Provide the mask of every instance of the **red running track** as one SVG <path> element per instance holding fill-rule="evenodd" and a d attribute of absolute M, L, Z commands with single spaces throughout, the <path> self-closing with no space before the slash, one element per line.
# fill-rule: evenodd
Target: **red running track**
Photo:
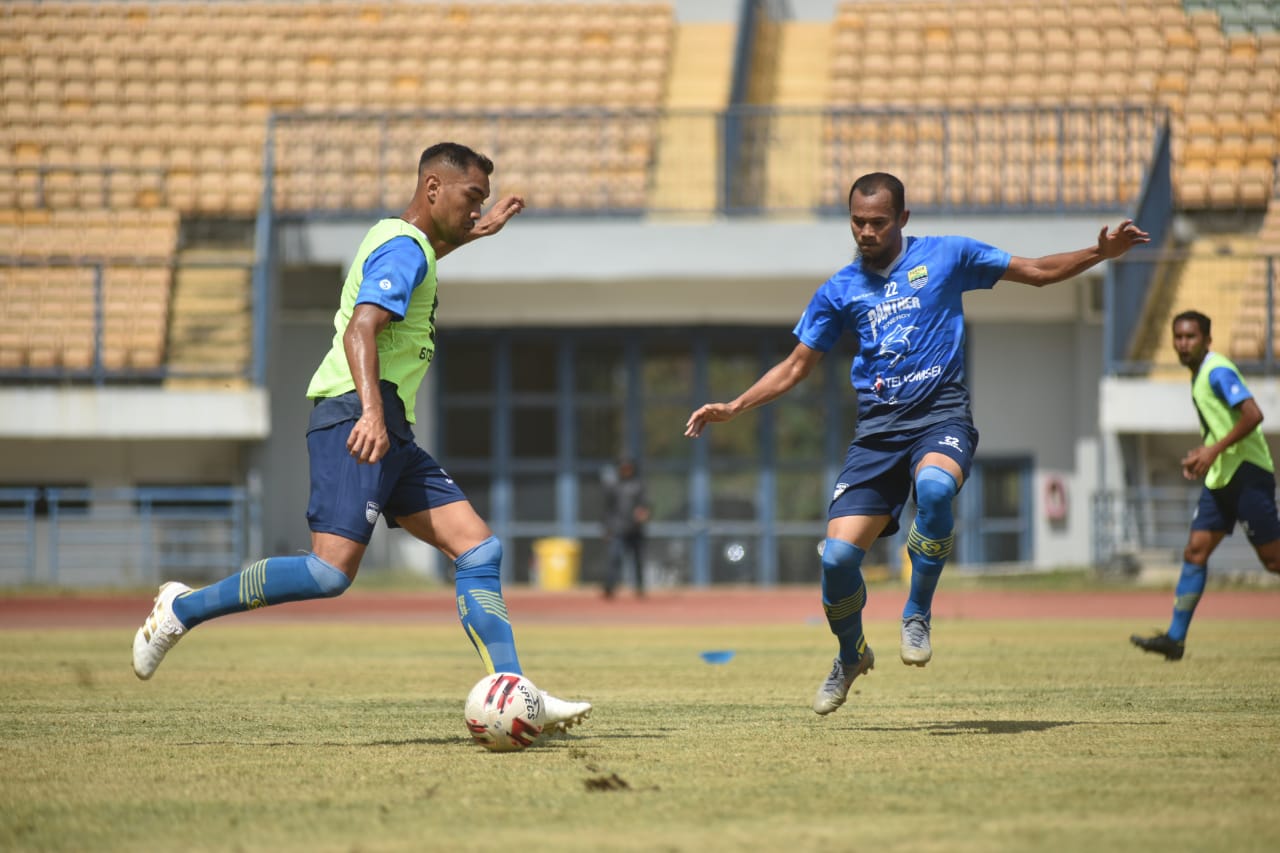
<path fill-rule="evenodd" d="M 592 589 L 553 592 L 516 587 L 505 591 L 509 608 L 515 624 L 589 624 L 678 625 L 784 624 L 824 620 L 816 587 L 676 589 L 655 591 L 641 600 L 626 592 L 609 601 Z M 1090 592 L 943 591 L 938 592 L 932 613 L 938 619 L 1089 619 L 1130 618 L 1141 624 L 1162 625 L 1174 603 L 1171 590 L 1137 590 Z M 296 603 L 228 617 L 233 620 L 252 619 L 255 623 L 332 622 L 438 624 L 456 621 L 453 596 L 450 591 L 381 593 L 354 590 L 339 598 Z M 137 627 L 151 609 L 150 597 L 75 595 L 0 598 L 0 629 Z M 1197 619 L 1280 619 L 1280 590 L 1272 589 L 1207 591 L 1197 610 Z M 891 588 L 871 588 L 864 616 L 870 620 L 899 618 L 906 590 Z"/>

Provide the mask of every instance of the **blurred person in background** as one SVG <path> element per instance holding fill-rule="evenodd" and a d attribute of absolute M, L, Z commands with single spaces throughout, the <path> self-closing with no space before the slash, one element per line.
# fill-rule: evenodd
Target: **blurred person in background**
<path fill-rule="evenodd" d="M 1110 232 L 1104 225 L 1094 246 L 1036 258 L 1021 258 L 967 237 L 903 237 L 909 216 L 902 181 L 879 171 L 858 177 L 849 190 L 848 208 L 858 256 L 819 287 L 793 331 L 799 341 L 792 352 L 732 402 L 704 404 L 688 417 L 685 434 L 696 438 L 707 427 L 772 401 L 802 381 L 846 332 L 858 338 L 850 378 L 858 400 L 857 428 L 828 508 L 828 528 L 821 555 L 823 607 L 839 648 L 830 672 L 817 691 L 812 709 L 826 715 L 843 705 L 854 680 L 874 667 L 875 657 L 864 636 L 861 616 L 867 593 L 861 569 L 863 558 L 876 539 L 897 532 L 899 515 L 913 491 L 918 512 L 908 536 L 912 586 L 902 616 L 900 654 L 903 664 L 925 666 L 931 659 L 931 606 L 938 580 L 954 542 L 953 500 L 967 478 L 978 441 L 965 376 L 963 293 L 1007 280 L 1039 287 L 1071 279 L 1104 260 L 1118 257 L 1149 236 L 1127 220 Z"/>
<path fill-rule="evenodd" d="M 606 598 L 612 598 L 625 575 L 625 565 L 629 563 L 634 573 L 634 588 L 637 596 L 644 597 L 644 551 L 647 523 L 651 515 L 644 484 L 633 460 L 623 458 L 614 471 L 607 472 L 604 481 L 604 524 L 608 545 L 608 563 L 602 590 Z"/>
<path fill-rule="evenodd" d="M 1204 481 L 1184 552 L 1169 629 L 1151 636 L 1131 635 L 1131 643 L 1174 662 L 1183 658 L 1189 625 L 1206 585 L 1209 556 L 1239 522 L 1266 570 L 1280 574 L 1280 524 L 1275 497 L 1276 485 L 1273 460 L 1260 428 L 1264 416 L 1233 362 L 1211 349 L 1211 318 L 1195 310 L 1179 313 L 1172 322 L 1173 345 L 1181 364 L 1191 370 L 1191 396 L 1199 418 L 1204 444 L 1188 452 L 1180 463 L 1184 479 Z"/>
<path fill-rule="evenodd" d="M 312 378 L 306 396 L 314 401 L 307 432 L 311 485 L 307 519 L 312 532 L 310 552 L 264 559 L 217 583 L 195 590 L 176 582 L 165 583 L 133 643 L 133 667 L 137 677 L 148 680 L 176 642 L 201 623 L 227 614 L 295 601 L 338 596 L 351 586 L 380 515 L 390 527 L 401 527 L 454 560 L 457 610 L 465 632 L 488 671 L 523 674 L 500 582 L 503 547 L 451 477 L 432 456 L 416 444 L 412 431 L 416 393 L 436 351 L 437 261 L 458 247 L 499 232 L 525 206 L 520 196 L 503 197 L 482 216 L 481 209 L 489 194 L 493 161 L 463 145 L 447 142 L 428 147 L 420 157 L 415 193 L 402 215 L 377 222 L 363 239 L 341 291 L 332 346 Z M 589 703 L 564 701 L 544 693 L 546 728 L 561 730 L 584 720 L 592 709 Z"/>

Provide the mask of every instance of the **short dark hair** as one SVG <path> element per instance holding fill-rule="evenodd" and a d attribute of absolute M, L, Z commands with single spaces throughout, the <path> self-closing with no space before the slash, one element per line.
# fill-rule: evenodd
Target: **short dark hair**
<path fill-rule="evenodd" d="M 444 162 L 456 169 L 464 171 L 472 167 L 477 167 L 486 175 L 492 175 L 494 165 L 491 159 L 462 144 L 451 142 L 442 142 L 432 145 L 423 151 L 419 161 L 418 172 L 420 176 L 427 167 L 437 162 Z"/>
<path fill-rule="evenodd" d="M 1207 338 L 1210 337 L 1211 329 L 1211 321 L 1208 316 L 1200 312 L 1193 310 L 1188 310 L 1180 313 L 1173 318 L 1172 327 L 1176 329 L 1177 323 L 1185 321 L 1191 321 L 1197 324 L 1203 336 Z"/>
<path fill-rule="evenodd" d="M 905 209 L 905 189 L 901 180 L 891 174 L 883 172 L 873 172 L 859 177 L 852 185 L 848 194 L 847 205 L 851 209 L 854 192 L 869 196 L 886 189 L 890 192 L 896 213 L 901 214 Z"/>

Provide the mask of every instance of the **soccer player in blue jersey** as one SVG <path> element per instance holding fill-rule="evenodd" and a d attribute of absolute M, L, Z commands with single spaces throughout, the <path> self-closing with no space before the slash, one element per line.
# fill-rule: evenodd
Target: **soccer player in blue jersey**
<path fill-rule="evenodd" d="M 723 422 L 774 399 L 801 382 L 846 331 L 858 339 L 850 378 L 858 399 L 858 425 L 829 505 L 827 531 L 821 554 L 823 607 L 839 648 L 829 675 L 819 688 L 812 707 L 819 714 L 830 714 L 844 703 L 854 679 L 874 667 L 875 657 L 863 634 L 862 615 L 866 594 L 860 563 L 876 538 L 896 533 L 900 514 L 913 490 L 918 512 L 907 539 L 912 568 L 910 593 L 903 612 L 900 653 L 904 664 L 923 666 L 931 660 L 931 601 L 954 538 L 952 502 L 968 475 L 977 441 L 964 374 L 964 325 L 962 294 L 1007 280 L 1038 287 L 1067 280 L 1149 238 L 1128 219 L 1114 230 L 1102 229 L 1095 246 L 1033 259 L 1016 256 L 966 237 L 903 237 L 909 216 L 902 182 L 887 172 L 862 175 L 850 188 L 848 206 L 859 257 L 828 279 L 815 293 L 794 330 L 798 342 L 794 350 L 733 401 L 703 405 L 689 416 L 685 434 L 697 438 L 710 423 Z"/>
<path fill-rule="evenodd" d="M 415 193 L 404 213 L 375 223 L 360 245 L 341 293 L 332 346 L 314 375 L 306 394 L 314 403 L 307 432 L 311 485 L 307 517 L 312 534 L 310 552 L 266 559 L 198 591 L 173 581 L 162 586 L 152 611 L 133 639 L 133 667 L 138 678 L 149 679 L 172 646 L 193 627 L 218 616 L 287 602 L 341 595 L 354 579 L 379 516 L 454 559 L 457 608 L 464 629 L 489 672 L 522 672 L 500 583 L 501 544 L 448 473 L 413 440 L 414 398 L 436 349 L 437 261 L 460 246 L 497 233 L 525 206 L 520 196 L 503 197 L 482 216 L 481 206 L 490 194 L 491 160 L 457 143 L 438 143 L 421 154 Z M 590 703 L 562 701 L 543 692 L 546 726 L 560 731 L 587 718 Z"/>
<path fill-rule="evenodd" d="M 1174 662 L 1183 658 L 1188 627 L 1206 585 L 1209 557 L 1238 521 L 1266 570 L 1280 574 L 1280 523 L 1275 496 L 1276 484 L 1273 459 L 1260 427 L 1264 416 L 1233 362 L 1211 349 L 1211 319 L 1198 311 L 1186 311 L 1177 315 L 1172 322 L 1173 345 L 1181 363 L 1192 372 L 1192 398 L 1203 433 L 1203 444 L 1189 451 L 1182 461 L 1183 477 L 1204 482 L 1193 520 L 1175 593 L 1174 607 L 1168 629 L 1149 637 L 1131 635 L 1132 644 Z"/>

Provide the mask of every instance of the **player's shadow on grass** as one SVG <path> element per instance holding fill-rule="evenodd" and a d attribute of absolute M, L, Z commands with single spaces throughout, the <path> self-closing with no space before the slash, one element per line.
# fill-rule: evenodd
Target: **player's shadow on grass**
<path fill-rule="evenodd" d="M 473 751 L 478 746 L 471 738 L 463 737 L 429 738 L 420 738 L 397 740 L 382 740 L 359 744 L 341 744 L 345 746 L 413 746 L 419 745 L 436 746 L 461 746 Z M 540 739 L 530 748 L 539 750 L 571 748 L 575 746 L 576 736 L 556 735 Z M 324 744 L 328 745 L 341 745 L 339 744 Z"/>
<path fill-rule="evenodd" d="M 437 746 L 444 746 L 460 744 L 470 746 L 474 743 L 470 738 L 448 737 L 439 737 L 437 738 L 416 738 L 372 741 L 365 743 L 351 745 L 376 746 L 414 746 L 418 745 Z"/>
<path fill-rule="evenodd" d="M 991 720 L 976 720 L 930 723 L 908 726 L 870 726 L 858 727 L 863 731 L 906 732 L 922 732 L 937 736 L 949 736 L 965 734 L 978 734 L 1001 735 L 1046 731 L 1054 728 L 1077 725 L 1078 723 L 1070 721 Z"/>
<path fill-rule="evenodd" d="M 366 742 L 334 741 L 256 741 L 252 740 L 234 741 L 190 741 L 177 744 L 179 746 L 224 746 L 262 748 L 283 747 L 293 748 L 302 747 L 335 747 L 348 748 L 352 747 L 407 746 L 423 745 L 430 746 L 444 746 L 460 744 L 471 745 L 471 739 L 453 737 L 392 739 Z"/>
<path fill-rule="evenodd" d="M 237 741 L 189 741 L 177 744 L 179 746 L 225 746 L 262 748 L 285 747 L 289 748 L 306 747 L 394 747 L 417 746 L 465 746 L 469 748 L 474 747 L 474 742 L 468 737 L 448 736 L 450 737 L 387 739 L 364 742 L 336 741 L 324 741 L 304 742 L 292 740 L 270 741 L 255 741 L 251 740 Z M 546 737 L 537 744 L 541 747 L 572 747 L 578 739 L 578 736 L 561 734 Z"/>

